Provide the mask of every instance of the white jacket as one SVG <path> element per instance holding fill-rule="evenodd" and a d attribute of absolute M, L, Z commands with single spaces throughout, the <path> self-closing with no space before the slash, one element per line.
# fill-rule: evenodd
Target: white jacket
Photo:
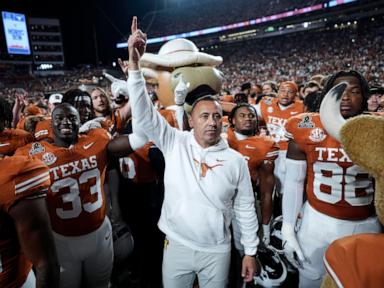
<path fill-rule="evenodd" d="M 254 205 L 254 197 L 249 173 L 246 161 L 240 154 L 229 147 L 226 141 L 221 139 L 218 144 L 204 149 L 196 142 L 193 132 L 180 131 L 170 126 L 166 121 L 154 108 L 146 91 L 144 79 L 140 71 L 129 71 L 128 86 L 134 122 L 133 130 L 140 129 L 149 137 L 164 154 L 165 162 L 165 173 L 164 177 L 165 193 L 159 225 L 160 229 L 171 239 L 175 240 L 192 249 L 208 252 L 225 252 L 230 250 L 231 235 L 229 228 L 233 215 L 238 223 L 242 235 L 241 242 L 245 249 L 245 255 L 255 255 L 259 240 L 257 236 L 258 222 Z"/>

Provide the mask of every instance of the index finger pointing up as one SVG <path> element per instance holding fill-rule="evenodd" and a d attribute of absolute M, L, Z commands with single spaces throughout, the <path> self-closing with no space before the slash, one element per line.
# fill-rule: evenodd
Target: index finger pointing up
<path fill-rule="evenodd" d="M 137 27 L 137 17 L 135 16 L 133 16 L 131 28 L 131 33 L 132 35 L 135 31 L 136 33 Z"/>

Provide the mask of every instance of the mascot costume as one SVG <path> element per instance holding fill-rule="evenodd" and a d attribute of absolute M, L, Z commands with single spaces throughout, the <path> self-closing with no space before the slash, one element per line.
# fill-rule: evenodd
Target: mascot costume
<path fill-rule="evenodd" d="M 346 152 L 353 162 L 362 167 L 374 176 L 376 188 L 375 193 L 375 206 L 377 215 L 382 224 L 384 224 L 384 117 L 368 115 L 361 115 L 350 119 L 346 121 L 340 114 L 340 104 L 343 91 L 342 82 L 331 90 L 325 97 L 321 104 L 320 113 L 321 120 L 325 128 L 333 137 L 341 142 Z M 327 250 L 324 258 L 324 262 L 328 273 L 323 282 L 322 288 L 344 287 L 353 288 L 358 287 L 373 288 L 384 287 L 384 234 L 360 234 L 342 238 L 333 242 Z"/>
<path fill-rule="evenodd" d="M 162 46 L 157 54 L 149 53 L 144 54 L 140 62 L 144 76 L 148 79 L 156 79 L 158 84 L 157 96 L 160 102 L 166 109 L 176 104 L 181 104 L 175 102 L 174 92 L 182 77 L 186 83 L 189 83 L 185 100 L 185 110 L 191 107 L 194 101 L 203 96 L 216 94 L 220 91 L 222 83 L 222 73 L 214 67 L 221 64 L 223 60 L 221 56 L 214 56 L 206 53 L 200 52 L 194 43 L 189 40 L 182 38 L 169 41 Z"/>

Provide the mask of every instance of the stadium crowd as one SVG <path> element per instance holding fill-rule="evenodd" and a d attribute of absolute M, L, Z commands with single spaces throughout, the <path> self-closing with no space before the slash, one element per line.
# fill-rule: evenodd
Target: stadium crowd
<path fill-rule="evenodd" d="M 185 1 L 177 8 L 170 8 L 162 10 L 153 11 L 145 15 L 141 24 L 145 32 L 152 37 L 156 37 L 194 31 L 207 28 L 237 23 L 243 21 L 254 19 L 261 17 L 310 6 L 326 2 L 322 0 L 301 1 L 295 0 L 284 1 L 278 0 L 267 1 L 263 0 L 257 2 L 250 0 L 235 2 L 228 0 L 219 1 L 215 0 L 209 0 L 204 2 L 204 9 L 201 9 L 201 2 Z M 179 23 L 176 26 L 171 23 Z"/>
<path fill-rule="evenodd" d="M 323 261 L 324 251 L 333 240 L 357 233 L 382 231 L 373 207 L 374 182 L 372 178 L 348 158 L 339 142 L 326 133 L 318 113 L 322 99 L 328 92 L 339 93 L 342 86 L 340 114 L 346 119 L 364 113 L 384 111 L 384 30 L 380 22 L 370 24 L 363 33 L 353 27 L 337 30 L 300 33 L 228 45 L 207 52 L 224 57 L 223 62 L 211 54 L 200 58 L 207 62 L 175 66 L 167 70 L 157 67 L 162 74 L 182 68 L 186 75 L 195 68 L 212 80 L 216 68 L 223 73 L 222 86 L 217 90 L 211 82 L 206 85 L 214 94 L 199 90 L 201 97 L 189 106 L 190 86 L 195 85 L 181 76 L 166 95 L 163 79 L 147 83 L 144 78 L 146 38 L 134 18 L 128 43 L 129 61 L 119 61 L 121 80 L 105 73 L 104 68 L 74 70 L 58 76 L 26 76 L 4 71 L 0 86 L 0 183 L 7 192 L 0 194 L 1 256 L 0 287 L 15 287 L 76 287 L 162 287 L 216 287 L 252 285 L 294 287 L 319 287 L 325 272 Z M 233 0 L 224 3 L 212 1 L 208 4 L 216 7 L 217 14 L 210 24 L 224 17 L 220 8 L 242 14 L 246 20 L 259 9 L 251 0 L 244 1 L 238 8 Z M 279 11 L 301 5 L 302 1 L 288 1 L 287 7 L 276 1 L 267 1 L 270 14 L 278 3 Z M 291 276 L 298 272 L 299 282 L 284 283 L 288 268 Z M 151 27 L 165 27 L 157 14 Z M 205 21 L 190 13 L 196 28 Z M 298 229 L 294 227 L 299 213 L 303 221 Z M 180 18 L 186 17 L 182 11 L 176 10 Z M 151 37 L 160 34 L 151 28 Z M 182 39 L 182 45 L 194 45 Z M 338 176 L 349 181 L 336 181 Z M 232 14 L 226 15 L 230 23 Z M 230 241 L 233 231 L 234 244 Z M 168 99 L 173 105 L 165 104 Z"/>

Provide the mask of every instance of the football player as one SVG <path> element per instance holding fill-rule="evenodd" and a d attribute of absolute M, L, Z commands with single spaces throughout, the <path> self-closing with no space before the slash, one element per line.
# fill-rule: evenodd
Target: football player
<path fill-rule="evenodd" d="M 255 108 L 246 102 L 235 107 L 230 114 L 229 119 L 231 126 L 227 131 L 227 141 L 231 148 L 241 153 L 247 161 L 253 183 L 258 183 L 260 188 L 263 235 L 263 242 L 268 246 L 270 237 L 270 222 L 272 215 L 272 195 L 275 182 L 275 178 L 273 173 L 274 169 L 274 161 L 277 157 L 278 153 L 278 146 L 271 138 L 257 135 L 258 127 L 257 116 Z"/>
<path fill-rule="evenodd" d="M 0 115 L 1 119 L 0 124 L 0 157 L 13 155 L 14 151 L 19 147 L 26 145 L 34 140 L 33 136 L 29 133 L 23 130 L 19 129 L 14 129 L 10 128 L 12 123 L 13 116 L 9 105 L 4 98 L 0 98 Z"/>
<path fill-rule="evenodd" d="M 41 161 L 27 157 L 16 156 L 4 158 L 0 155 L 0 185 L 2 189 L 0 195 L 0 287 L 58 287 L 59 269 L 49 218 L 45 204 L 45 193 L 49 185 L 49 170 Z M 0 129 L 2 135 L 10 130 L 3 131 L 4 127 L 9 126 L 12 120 L 12 114 L 10 108 L 4 100 L 0 97 Z M 9 142 L 2 142 L 7 150 L 4 154 L 13 154 L 15 148 L 24 141 L 19 142 L 12 138 L 7 138 Z M 35 269 L 35 275 L 32 270 L 32 263 Z"/>
<path fill-rule="evenodd" d="M 288 139 L 285 135 L 285 127 L 289 118 L 304 112 L 304 107 L 301 101 L 295 101 L 298 91 L 297 85 L 293 82 L 288 81 L 281 83 L 277 98 L 268 97 L 264 97 L 256 107 L 259 116 L 265 124 L 270 136 L 278 143 L 280 148 L 279 155 L 275 162 L 275 172 L 277 189 L 281 194 L 283 190 L 282 184 L 284 180 L 285 170 L 285 160 L 288 144 Z"/>
<path fill-rule="evenodd" d="M 287 135 L 290 139 L 286 160 L 287 170 L 285 178 L 283 200 L 283 219 L 282 236 L 285 241 L 284 252 L 292 264 L 299 268 L 299 287 L 319 287 L 325 272 L 323 264 L 323 258 L 325 250 L 331 242 L 342 237 L 354 234 L 380 231 L 381 227 L 374 210 L 373 201 L 373 184 L 370 175 L 351 161 L 339 142 L 326 132 L 320 120 L 318 113 L 304 113 L 290 119 L 287 125 Z M 366 109 L 368 93 L 368 86 L 366 80 L 356 71 L 342 71 L 335 74 L 329 79 L 324 88 L 325 93 L 339 93 L 341 98 L 340 113 L 346 119 L 360 114 Z M 304 185 L 308 201 L 304 205 L 301 225 L 295 230 L 295 224 L 303 202 Z M 344 87 L 331 90 L 331 87 L 345 81 Z"/>
<path fill-rule="evenodd" d="M 103 190 L 108 154 L 120 156 L 133 151 L 129 145 L 132 141 L 117 138 L 110 144 L 110 134 L 104 129 L 92 129 L 85 135 L 79 135 L 80 116 L 78 111 L 68 103 L 59 105 L 52 111 L 53 144 L 45 141 L 33 143 L 19 149 L 16 153 L 22 155 L 29 154 L 41 159 L 50 169 L 51 185 L 47 195 L 48 210 L 51 220 L 61 270 L 60 281 L 60 287 L 80 287 L 82 282 L 89 287 L 108 287 L 109 280 L 112 269 L 113 255 L 111 225 L 106 214 L 105 195 Z"/>

